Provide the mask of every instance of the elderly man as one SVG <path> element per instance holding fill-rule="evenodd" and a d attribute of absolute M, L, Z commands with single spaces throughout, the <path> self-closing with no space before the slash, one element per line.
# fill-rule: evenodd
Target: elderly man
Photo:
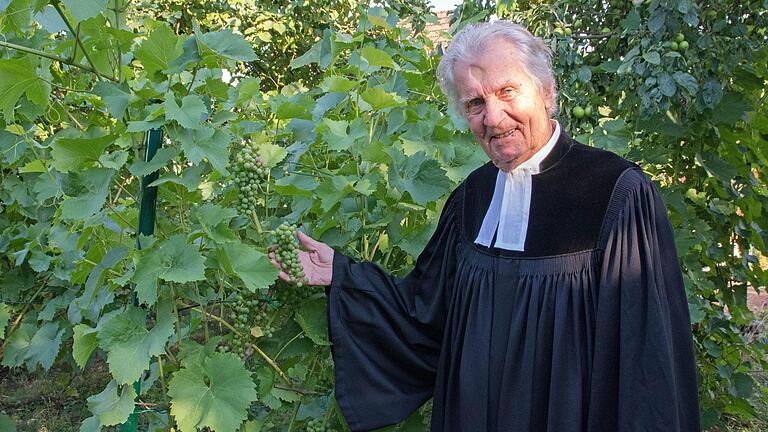
<path fill-rule="evenodd" d="M 400 421 L 433 396 L 432 431 L 487 431 L 699 431 L 695 364 L 687 305 L 672 234 L 663 201 L 639 167 L 615 155 L 574 142 L 552 118 L 557 106 L 556 84 L 551 69 L 551 55 L 544 43 L 516 24 L 498 21 L 465 27 L 448 47 L 437 71 L 444 91 L 466 120 L 490 161 L 472 173 L 448 198 L 434 235 L 420 256 L 412 272 L 403 279 L 393 278 L 372 263 L 359 263 L 300 233 L 306 251 L 299 255 L 311 284 L 330 285 L 328 305 L 336 375 L 336 398 L 352 430 L 368 430 Z"/>

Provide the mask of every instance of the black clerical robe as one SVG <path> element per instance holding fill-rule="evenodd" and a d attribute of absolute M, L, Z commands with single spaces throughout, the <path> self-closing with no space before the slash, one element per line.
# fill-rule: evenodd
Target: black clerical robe
<path fill-rule="evenodd" d="M 639 167 L 611 153 L 585 146 L 563 134 L 532 180 L 532 199 L 524 252 L 488 248 L 474 243 L 493 192 L 497 170 L 490 162 L 473 172 L 448 198 L 436 230 L 411 273 L 402 279 L 394 278 L 372 263 L 357 263 L 337 252 L 334 257 L 332 283 L 329 293 L 329 327 L 335 364 L 337 401 L 352 431 L 368 430 L 401 421 L 433 396 L 432 431 L 495 432 L 699 431 L 696 369 L 687 303 L 670 225 L 659 194 Z"/>

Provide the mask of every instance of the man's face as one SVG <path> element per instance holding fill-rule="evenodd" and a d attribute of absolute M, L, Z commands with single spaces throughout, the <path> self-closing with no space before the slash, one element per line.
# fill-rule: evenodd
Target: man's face
<path fill-rule="evenodd" d="M 499 169 L 508 172 L 525 161 L 546 144 L 553 131 L 547 111 L 550 98 L 542 93 L 523 68 L 513 45 L 502 39 L 496 39 L 487 43 L 484 50 L 468 60 L 457 62 L 454 66 L 454 78 L 459 98 L 459 108 L 463 109 L 471 130 L 490 159 Z"/>

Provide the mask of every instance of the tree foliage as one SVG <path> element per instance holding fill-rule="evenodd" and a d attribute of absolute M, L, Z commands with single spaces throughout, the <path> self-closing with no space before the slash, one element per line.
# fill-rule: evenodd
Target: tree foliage
<path fill-rule="evenodd" d="M 93 416 L 83 421 L 83 431 L 126 422 L 137 396 L 159 408 L 143 414 L 153 431 L 173 421 L 182 431 L 344 428 L 334 398 L 323 290 L 285 286 L 265 256 L 277 227 L 286 221 L 356 258 L 375 261 L 397 275 L 407 272 L 430 235 L 446 195 L 485 158 L 459 119 L 449 113 L 433 76 L 441 49 L 422 33 L 425 23 L 437 21 L 422 3 L 394 2 L 369 6 L 343 0 L 310 2 L 6 0 L 0 2 L 0 319 L 3 366 L 49 369 L 56 361 L 86 370 L 96 361 L 106 361 L 113 379 L 103 391 L 87 398 Z M 767 276 L 757 257 L 768 255 L 768 206 L 765 92 L 768 67 L 765 2 L 701 6 L 690 1 L 610 2 L 564 0 L 553 2 L 468 2 L 456 9 L 448 36 L 466 24 L 498 15 L 519 20 L 552 45 L 560 90 L 560 123 L 584 142 L 621 153 L 640 164 L 659 184 L 668 204 L 683 267 L 698 354 L 704 423 L 713 427 L 751 421 L 765 405 L 766 338 L 751 340 L 745 330 L 756 317 L 745 305 L 748 290 L 765 290 Z M 156 234 L 137 239 L 141 178 L 157 171 L 158 202 Z M 234 184 L 238 154 L 255 148 L 265 175 Z M 164 131 L 163 148 L 148 161 L 145 157 L 145 133 L 151 130 Z M 424 430 L 418 413 L 400 429 Z M 248 187 L 249 206 L 238 206 L 242 187 Z"/>

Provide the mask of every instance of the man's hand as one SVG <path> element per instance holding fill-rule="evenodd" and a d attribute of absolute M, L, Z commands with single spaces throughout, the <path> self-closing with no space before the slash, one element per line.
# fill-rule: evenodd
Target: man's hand
<path fill-rule="evenodd" d="M 304 250 L 297 251 L 298 257 L 309 285 L 313 285 L 326 286 L 331 284 L 332 278 L 332 269 L 334 250 L 326 244 L 313 239 L 300 231 L 297 231 L 297 237 Z M 275 257 L 274 250 L 268 254 L 272 262 L 277 268 L 281 268 Z M 290 281 L 290 276 L 281 270 L 279 276 L 282 280 Z"/>

